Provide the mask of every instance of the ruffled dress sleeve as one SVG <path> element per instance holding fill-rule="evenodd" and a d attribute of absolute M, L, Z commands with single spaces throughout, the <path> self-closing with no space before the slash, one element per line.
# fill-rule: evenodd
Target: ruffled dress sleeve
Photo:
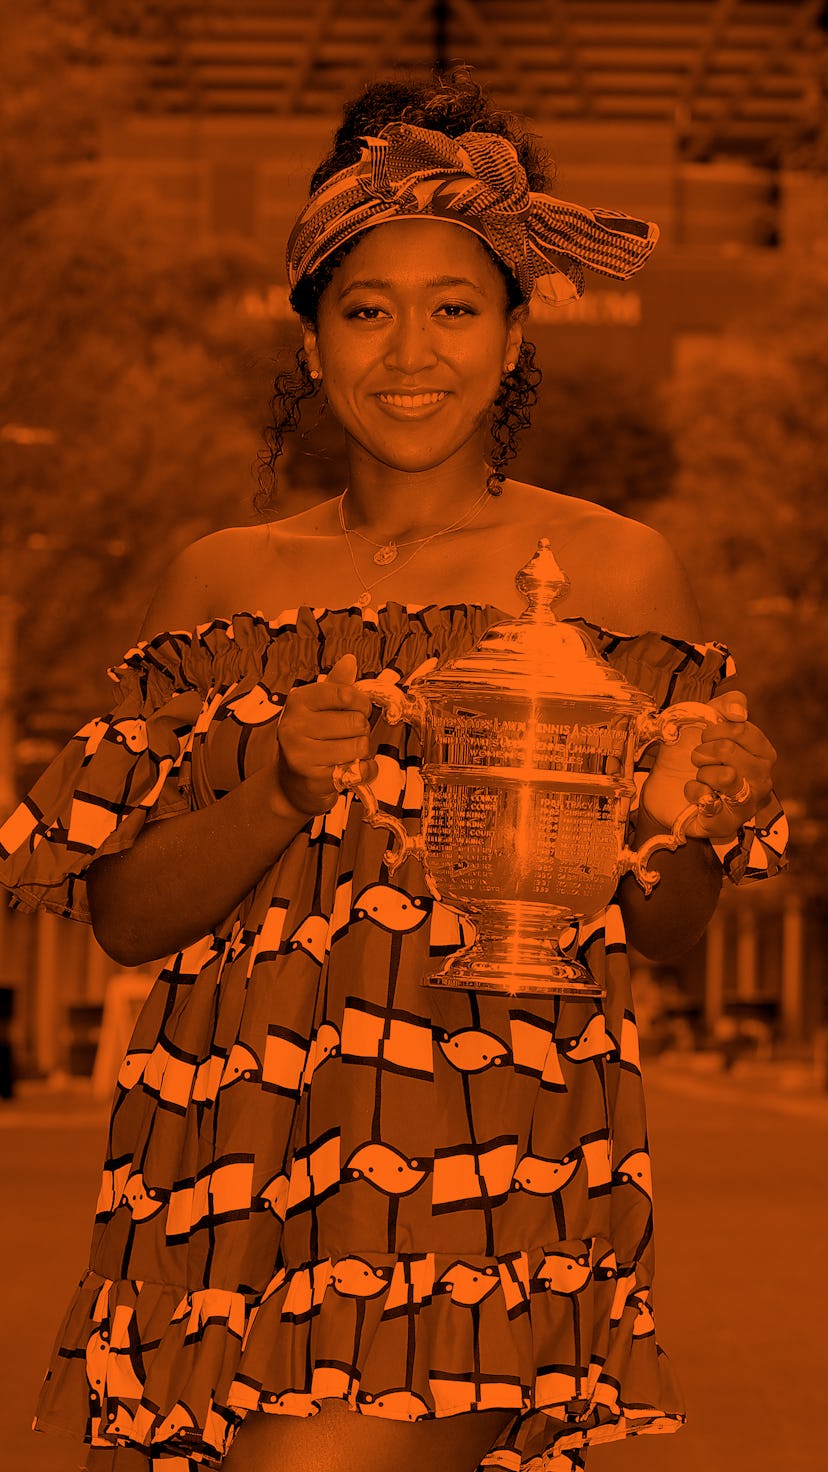
<path fill-rule="evenodd" d="M 11 891 L 11 907 L 31 911 L 40 907 L 65 917 L 89 921 L 85 874 L 94 859 L 130 848 L 146 822 L 189 811 L 191 800 L 186 773 L 187 757 L 205 693 L 203 672 L 191 659 L 192 636 L 167 632 L 127 653 L 122 664 L 107 671 L 117 687 L 114 709 L 89 721 L 75 734 L 0 829 L 0 882 Z"/>
<path fill-rule="evenodd" d="M 685 701 L 708 702 L 737 674 L 736 665 L 732 655 L 725 645 L 717 642 L 693 643 L 653 632 L 640 635 L 629 635 L 608 631 L 580 620 L 572 620 L 586 629 L 601 655 L 620 670 L 631 682 L 651 695 L 660 710 Z M 732 842 L 713 847 L 723 867 L 725 878 L 734 885 L 772 877 L 786 868 L 789 831 L 786 814 L 780 804 L 762 826 L 751 818 L 741 827 Z M 655 757 L 656 747 L 652 746 L 644 753 L 637 766 L 636 776 L 640 790 Z"/>

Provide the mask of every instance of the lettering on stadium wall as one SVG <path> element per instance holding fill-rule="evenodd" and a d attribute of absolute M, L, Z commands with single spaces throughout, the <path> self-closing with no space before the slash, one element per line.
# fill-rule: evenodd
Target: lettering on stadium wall
<path fill-rule="evenodd" d="M 637 327 L 642 321 L 642 302 L 639 292 L 632 290 L 600 289 L 588 288 L 582 299 L 555 307 L 537 300 L 532 305 L 530 311 L 531 320 L 542 325 L 569 325 Z M 294 315 L 289 304 L 287 287 L 272 283 L 263 289 L 247 291 L 240 297 L 240 306 L 245 315 L 258 319 L 291 320 Z"/>
<path fill-rule="evenodd" d="M 634 327 L 640 325 L 642 318 L 642 300 L 638 291 L 611 289 L 593 289 L 588 286 L 583 298 L 555 306 L 536 299 L 530 307 L 530 317 L 533 322 L 545 325 L 584 325 Z"/>

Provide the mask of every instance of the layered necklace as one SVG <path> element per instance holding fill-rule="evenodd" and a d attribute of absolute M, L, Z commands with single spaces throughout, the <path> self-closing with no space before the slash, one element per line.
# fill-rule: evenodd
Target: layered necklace
<path fill-rule="evenodd" d="M 469 524 L 475 517 L 489 495 L 488 484 L 469 509 L 449 525 L 425 537 L 400 542 L 392 538 L 383 543 L 372 542 L 370 538 L 347 527 L 344 514 L 344 504 L 348 489 L 347 486 L 338 499 L 338 520 L 345 538 L 355 576 L 363 590 L 357 601 L 359 606 L 365 608 L 371 603 L 373 589 L 395 572 L 408 565 L 419 552 L 436 539 Z M 414 546 L 414 551 L 397 567 L 393 566 L 370 584 L 366 584 L 359 570 L 351 540 L 354 534 L 378 549 L 373 555 L 373 561 L 381 567 L 396 563 L 400 547 Z"/>

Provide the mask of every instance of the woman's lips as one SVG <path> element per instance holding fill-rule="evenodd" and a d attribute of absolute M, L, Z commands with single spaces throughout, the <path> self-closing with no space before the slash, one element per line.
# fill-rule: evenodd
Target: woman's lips
<path fill-rule="evenodd" d="M 447 391 L 425 391 L 417 393 L 394 392 L 378 393 L 376 397 L 384 409 L 395 415 L 412 416 L 423 416 L 439 407 L 448 396 Z"/>

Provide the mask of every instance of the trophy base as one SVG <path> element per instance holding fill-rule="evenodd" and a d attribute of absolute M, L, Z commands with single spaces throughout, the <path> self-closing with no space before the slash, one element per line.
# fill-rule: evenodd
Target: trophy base
<path fill-rule="evenodd" d="M 548 906 L 523 902 L 501 902 L 472 917 L 462 911 L 464 921 L 472 918 L 477 932 L 474 942 L 462 951 L 451 954 L 439 969 L 424 978 L 422 984 L 431 987 L 462 989 L 508 996 L 559 996 L 574 999 L 602 998 L 606 991 L 582 964 L 561 954 L 560 940 L 574 928 L 571 917 L 562 917 Z"/>

